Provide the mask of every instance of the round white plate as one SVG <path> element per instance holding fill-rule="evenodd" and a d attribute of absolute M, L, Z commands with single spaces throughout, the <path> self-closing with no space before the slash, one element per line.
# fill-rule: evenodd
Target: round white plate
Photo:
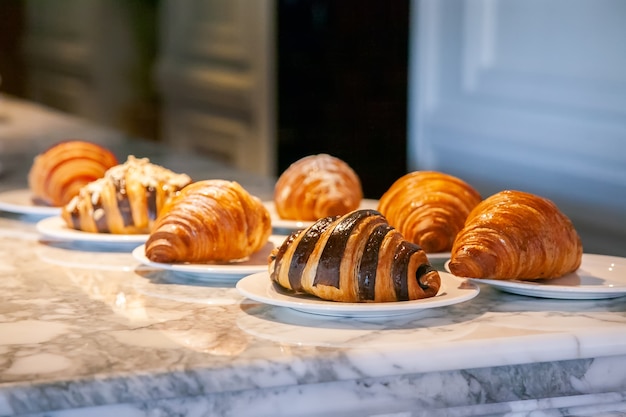
<path fill-rule="evenodd" d="M 8 191 L 0 192 L 0 210 L 13 213 L 40 216 L 55 216 L 59 215 L 61 211 L 61 207 L 56 207 L 37 205 L 32 201 L 32 192 L 28 189 L 17 189 Z"/>
<path fill-rule="evenodd" d="M 273 201 L 265 201 L 263 203 L 269 212 L 270 214 L 273 228 L 288 231 L 290 232 L 302 229 L 314 224 L 314 221 L 302 221 L 281 219 L 277 212 L 275 205 Z M 378 200 L 370 199 L 363 199 L 359 208 L 362 209 L 372 209 L 376 210 L 378 206 Z"/>
<path fill-rule="evenodd" d="M 308 295 L 294 294 L 282 289 L 271 281 L 268 272 L 262 272 L 245 277 L 238 282 L 236 287 L 241 294 L 252 300 L 276 306 L 286 307 L 303 312 L 329 316 L 350 317 L 371 317 L 394 316 L 413 313 L 426 309 L 445 306 L 455 304 L 469 300 L 477 296 L 479 292 L 479 286 L 467 280 L 457 278 L 447 272 L 439 272 L 442 282 L 440 290 L 436 296 L 426 299 L 410 301 L 377 303 L 347 303 L 327 301 Z"/>
<path fill-rule="evenodd" d="M 583 254 L 580 268 L 576 271 L 556 279 L 531 281 L 511 280 L 471 279 L 475 282 L 487 284 L 503 291 L 515 294 L 545 298 L 564 299 L 597 299 L 616 298 L 626 295 L 626 258 L 605 255 Z M 445 265 L 446 270 L 449 271 L 449 260 Z"/>
<path fill-rule="evenodd" d="M 94 233 L 86 232 L 69 228 L 60 216 L 46 218 L 39 221 L 36 225 L 37 231 L 47 238 L 65 241 L 94 243 L 101 244 L 139 244 L 145 242 L 149 235 L 147 234 L 124 234 Z"/>
<path fill-rule="evenodd" d="M 195 275 L 213 279 L 232 279 L 237 280 L 245 276 L 267 270 L 268 266 L 268 257 L 270 253 L 275 247 L 283 242 L 285 236 L 271 236 L 265 246 L 245 260 L 228 263 L 208 263 L 198 264 L 186 263 L 170 264 L 154 262 L 148 259 L 145 254 L 145 245 L 139 246 L 132 251 L 132 254 L 136 260 L 147 266 L 182 273 Z"/>

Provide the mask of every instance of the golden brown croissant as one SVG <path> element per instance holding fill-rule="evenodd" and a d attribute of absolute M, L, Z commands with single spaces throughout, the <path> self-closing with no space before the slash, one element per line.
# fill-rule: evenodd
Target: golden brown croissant
<path fill-rule="evenodd" d="M 292 233 L 281 246 L 273 250 L 269 260 L 269 271 L 271 279 L 279 285 L 291 291 L 311 294 L 325 300 L 348 302 L 384 302 L 414 300 L 436 296 L 441 284 L 439 274 L 430 264 L 424 251 L 418 246 L 405 240 L 399 232 L 392 227 L 380 213 L 374 210 L 356 210 L 343 216 L 327 217 L 319 220 L 308 228 Z"/>
<path fill-rule="evenodd" d="M 102 177 L 109 168 L 118 164 L 116 157 L 111 151 L 99 145 L 81 140 L 73 140 L 58 143 L 35 157 L 28 174 L 28 183 L 35 203 L 52 206 L 61 206 L 68 203 L 79 191 L 86 184 Z"/>
<path fill-rule="evenodd" d="M 341 159 L 325 154 L 319 154 L 305 157 L 295 162 L 282 173 L 275 186 L 274 201 L 278 215 L 283 219 L 313 221 L 323 217 L 345 214 L 358 208 L 363 197 L 362 189 L 359 177 L 351 167 Z"/>
<path fill-rule="evenodd" d="M 243 259 L 262 248 L 268 240 L 271 232 L 271 221 L 269 212 L 258 198 L 249 194 L 239 183 L 223 180 L 203 180 L 188 185 L 163 208 L 145 245 L 145 254 L 151 261 L 163 263 L 179 263 L 183 262 L 200 263 L 219 261 L 231 261 Z"/>
<path fill-rule="evenodd" d="M 580 238 L 569 218 L 563 214 L 552 201 L 536 195 L 519 191 L 506 190 L 495 194 L 482 201 L 469 215 L 464 228 L 458 234 L 452 250 L 449 268 L 454 275 L 475 278 L 502 279 L 523 279 L 527 280 L 555 278 L 576 270 L 580 265 L 583 251 Z"/>
<path fill-rule="evenodd" d="M 407 174 L 395 181 L 389 189 L 384 193 L 379 202 L 378 210 L 388 219 L 389 223 L 395 227 L 404 235 L 406 239 L 419 245 L 428 253 L 445 252 L 450 251 L 455 237 L 459 230 L 463 227 L 466 217 L 470 212 L 481 200 L 480 194 L 471 186 L 462 180 L 450 175 L 434 171 L 416 171 Z"/>
<path fill-rule="evenodd" d="M 191 182 L 191 178 L 185 174 L 178 174 L 158 165 L 153 164 L 146 158 L 136 158 L 131 155 L 124 164 L 110 168 L 103 177 L 84 186 L 70 202 L 62 208 L 61 215 L 68 227 L 88 232 L 122 234 L 136 234 L 149 233 L 155 220 L 165 203 L 185 186 Z"/>

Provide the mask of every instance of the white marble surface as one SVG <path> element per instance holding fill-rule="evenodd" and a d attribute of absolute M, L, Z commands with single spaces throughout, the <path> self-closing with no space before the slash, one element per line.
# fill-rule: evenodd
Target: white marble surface
<path fill-rule="evenodd" d="M 15 415 L 42 416 L 317 416 L 325 415 L 358 416 L 626 416 L 626 298 L 575 301 L 542 299 L 503 293 L 483 285 L 479 296 L 465 303 L 389 319 L 357 319 L 316 316 L 250 302 L 237 293 L 234 281 L 213 282 L 205 277 L 195 277 L 141 266 L 132 258 L 128 247 L 106 249 L 43 240 L 35 230 L 36 218 L 0 213 L 0 416 Z M 3 189 L 23 185 L 23 172 L 17 170 L 2 180 Z M 248 180 L 261 191 L 265 183 L 238 172 L 244 185 Z M 207 163 L 207 172 L 217 175 L 218 167 Z M 169 160 L 184 163 L 171 154 Z"/>

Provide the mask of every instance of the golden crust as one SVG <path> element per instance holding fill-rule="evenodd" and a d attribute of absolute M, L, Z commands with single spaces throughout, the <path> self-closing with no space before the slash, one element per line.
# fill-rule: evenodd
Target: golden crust
<path fill-rule="evenodd" d="M 479 204 L 469 215 L 464 228 L 458 234 L 453 247 L 449 267 L 453 274 L 464 277 L 498 279 L 521 279 L 528 280 L 557 278 L 575 270 L 580 266 L 583 250 L 580 238 L 569 218 L 563 214 L 553 202 L 545 198 L 529 193 L 511 190 L 505 190 L 489 197 Z"/>
<path fill-rule="evenodd" d="M 35 157 L 28 174 L 28 183 L 35 202 L 46 205 L 60 207 L 69 202 L 79 191 L 86 184 L 104 176 L 105 172 L 110 168 L 118 164 L 116 156 L 109 150 L 97 144 L 79 140 L 72 140 L 58 143 Z"/>
<path fill-rule="evenodd" d="M 184 262 L 199 263 L 221 261 L 230 261 L 242 259 L 261 249 L 267 242 L 271 232 L 271 221 L 269 212 L 258 198 L 250 194 L 236 182 L 221 180 L 205 180 L 190 184 L 166 204 L 158 218 L 146 244 L 145 254 L 151 261 L 163 263 L 177 263 Z"/>
<path fill-rule="evenodd" d="M 423 299 L 435 296 L 439 290 L 441 283 L 439 274 L 430 264 L 424 251 L 416 245 L 403 239 L 402 235 L 390 226 L 381 214 L 373 210 L 356 210 L 343 216 L 323 218 L 304 230 L 296 232 L 286 239 L 282 245 L 274 250 L 270 256 L 268 269 L 272 280 L 286 289 L 297 292 L 310 294 L 325 300 L 344 302 L 390 302 Z"/>
<path fill-rule="evenodd" d="M 151 164 L 148 158 L 136 158 L 130 155 L 125 163 L 110 168 L 103 177 L 89 183 L 82 187 L 77 195 L 67 204 L 62 207 L 61 216 L 68 227 L 92 233 L 134 234 L 144 234 L 149 233 L 157 216 L 165 203 L 192 180 L 188 175 L 176 173 L 158 165 Z"/>
<path fill-rule="evenodd" d="M 342 215 L 358 208 L 363 198 L 362 188 L 359 177 L 347 163 L 338 158 L 325 154 L 318 154 L 305 157 L 295 162 L 282 173 L 275 186 L 274 201 L 278 215 L 283 219 L 310 221 L 329 216 Z"/>
<path fill-rule="evenodd" d="M 451 250 L 456 234 L 463 227 L 466 217 L 470 212 L 481 200 L 480 194 L 471 186 L 460 179 L 450 175 L 434 171 L 415 171 L 405 175 L 394 182 L 390 188 L 384 193 L 379 202 L 378 210 L 388 219 L 389 223 L 398 229 L 406 239 L 421 246 L 428 253 L 446 252 Z"/>

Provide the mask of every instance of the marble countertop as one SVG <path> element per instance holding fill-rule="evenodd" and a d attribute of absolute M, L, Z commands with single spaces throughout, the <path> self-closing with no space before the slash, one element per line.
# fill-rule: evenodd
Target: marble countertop
<path fill-rule="evenodd" d="M 504 293 L 483 284 L 476 298 L 462 303 L 389 318 L 344 318 L 321 316 L 257 303 L 242 297 L 235 287 L 236 279 L 218 280 L 143 266 L 130 255 L 131 246 L 104 247 L 45 239 L 36 231 L 36 217 L 0 211 L 0 415 L 108 415 L 129 416 L 170 415 L 262 416 L 367 415 L 508 415 L 535 410 L 559 410 L 560 415 L 593 415 L 599 404 L 606 410 L 626 413 L 626 298 L 602 300 L 570 300 L 544 299 Z M 267 181 L 217 165 L 193 163 L 172 153 L 120 140 L 120 151 L 152 152 L 155 158 L 197 168 L 196 176 L 232 175 L 259 194 L 269 193 Z M 2 181 L 2 190 L 24 186 L 24 167 L 7 172 Z"/>

